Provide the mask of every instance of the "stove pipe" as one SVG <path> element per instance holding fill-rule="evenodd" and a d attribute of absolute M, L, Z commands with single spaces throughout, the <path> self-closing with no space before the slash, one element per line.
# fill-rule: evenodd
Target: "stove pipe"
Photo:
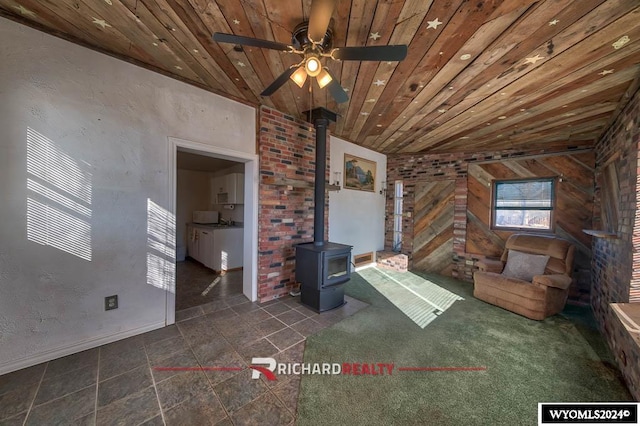
<path fill-rule="evenodd" d="M 327 128 L 329 121 L 325 118 L 316 118 L 314 124 L 316 132 L 315 170 L 314 212 L 314 245 L 319 246 L 324 245 L 324 228 L 325 196 L 326 156 L 326 144 Z"/>

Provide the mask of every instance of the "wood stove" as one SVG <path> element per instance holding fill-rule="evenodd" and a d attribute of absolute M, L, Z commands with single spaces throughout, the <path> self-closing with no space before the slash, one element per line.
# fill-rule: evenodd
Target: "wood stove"
<path fill-rule="evenodd" d="M 296 266 L 295 273 L 296 281 L 301 282 L 301 302 L 316 311 L 321 312 L 339 307 L 344 304 L 344 284 L 350 279 L 351 269 L 351 252 L 352 246 L 324 241 L 325 174 L 326 166 L 326 131 L 329 120 L 336 121 L 336 114 L 323 108 L 316 108 L 310 112 L 313 119 L 316 132 L 316 159 L 314 202 L 314 241 L 310 243 L 304 243 L 296 245 Z"/>
<path fill-rule="evenodd" d="M 296 245 L 296 280 L 301 283 L 301 302 L 319 312 L 335 308 L 344 305 L 344 284 L 350 279 L 351 267 L 351 252 L 352 246 L 335 243 L 326 242 L 321 246 L 317 246 L 313 242 Z"/>

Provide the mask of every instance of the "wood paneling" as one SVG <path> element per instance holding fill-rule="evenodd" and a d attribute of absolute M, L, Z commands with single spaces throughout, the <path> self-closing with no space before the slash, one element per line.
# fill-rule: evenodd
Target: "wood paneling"
<path fill-rule="evenodd" d="M 452 270 L 454 203 L 455 179 L 416 184 L 414 206 L 413 269 L 445 275 L 450 275 Z"/>
<path fill-rule="evenodd" d="M 469 165 L 468 176 L 467 231 L 466 252 L 481 256 L 498 257 L 503 253 L 505 240 L 514 232 L 492 230 L 490 225 L 492 180 L 539 177 L 557 177 L 556 190 L 556 206 L 554 213 L 555 234 L 572 242 L 577 246 L 576 267 L 580 269 L 588 269 L 591 257 L 591 237 L 581 231 L 592 227 L 593 207 L 593 173 L 595 161 L 593 154 L 574 154 L 542 156 L 517 160 L 504 160 L 499 163 L 478 163 Z"/>
<path fill-rule="evenodd" d="M 262 98 L 260 92 L 300 57 L 291 54 L 246 47 L 237 52 L 232 45 L 212 42 L 211 35 L 217 31 L 290 43 L 293 28 L 308 18 L 311 1 L 237 0 L 0 0 L 0 15 L 9 18 L 251 105 L 266 105 L 297 117 L 312 107 L 323 106 L 337 112 L 340 118 L 331 128 L 334 135 L 384 153 L 451 152 L 476 152 L 507 149 L 556 148 L 593 145 L 628 98 L 624 95 L 640 72 L 640 6 L 636 0 L 489 0 L 474 2 L 459 0 L 338 0 L 333 17 L 334 46 L 408 44 L 408 57 L 402 62 L 363 62 L 327 60 L 326 64 L 348 92 L 351 101 L 337 105 L 324 89 L 299 88 L 290 81 L 270 97 Z"/>

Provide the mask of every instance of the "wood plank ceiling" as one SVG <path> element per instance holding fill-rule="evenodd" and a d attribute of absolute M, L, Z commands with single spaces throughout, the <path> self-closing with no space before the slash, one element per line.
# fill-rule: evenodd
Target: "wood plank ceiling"
<path fill-rule="evenodd" d="M 210 35 L 217 31 L 290 43 L 293 27 L 309 17 L 310 0 L 0 0 L 0 15 L 252 105 L 264 104 L 299 117 L 311 107 L 323 106 L 341 114 L 332 134 L 383 153 L 445 152 L 579 146 L 592 145 L 609 124 L 633 88 L 637 88 L 640 69 L 640 3 L 636 0 L 394 0 L 338 0 L 333 16 L 334 46 L 408 44 L 408 57 L 402 62 L 326 61 L 351 98 L 348 103 L 336 104 L 326 90 L 299 88 L 290 81 L 269 98 L 258 94 L 289 66 L 299 61 L 298 55 L 256 48 L 234 49 L 234 45 L 213 43 Z"/>

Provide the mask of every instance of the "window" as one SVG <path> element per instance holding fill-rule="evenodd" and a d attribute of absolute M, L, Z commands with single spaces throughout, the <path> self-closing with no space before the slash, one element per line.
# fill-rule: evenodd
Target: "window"
<path fill-rule="evenodd" d="M 492 215 L 492 228 L 502 230 L 534 230 L 549 231 L 553 229 L 553 213 L 555 197 L 555 178 L 538 178 L 536 179 L 494 181 L 493 186 Z"/>
<path fill-rule="evenodd" d="M 400 180 L 394 182 L 394 206 L 393 229 L 393 251 L 400 252 L 402 247 L 403 211 L 403 182 Z"/>

